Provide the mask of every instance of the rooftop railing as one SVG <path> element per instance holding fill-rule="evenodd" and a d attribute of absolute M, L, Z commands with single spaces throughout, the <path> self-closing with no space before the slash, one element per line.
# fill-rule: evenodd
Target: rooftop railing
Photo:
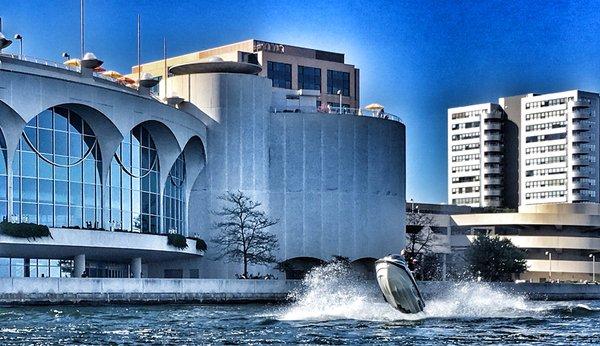
<path fill-rule="evenodd" d="M 334 114 L 341 115 L 362 116 L 371 117 L 396 121 L 402 123 L 402 119 L 395 115 L 385 112 L 382 110 L 373 110 L 358 108 L 354 108 L 334 106 L 329 106 L 317 108 L 318 107 L 300 106 L 289 106 L 280 108 L 272 107 L 271 110 L 274 113 L 315 113 Z"/>
<path fill-rule="evenodd" d="M 24 55 L 7 53 L 0 53 L 0 57 L 6 57 L 27 62 L 29 62 L 47 66 L 53 67 L 76 72 L 81 72 L 79 67 L 68 66 L 61 63 Z"/>

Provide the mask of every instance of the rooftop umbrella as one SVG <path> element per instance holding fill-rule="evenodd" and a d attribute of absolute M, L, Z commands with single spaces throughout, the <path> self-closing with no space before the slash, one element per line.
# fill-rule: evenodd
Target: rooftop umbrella
<path fill-rule="evenodd" d="M 103 75 L 111 78 L 118 79 L 124 76 L 118 72 L 113 70 L 109 70 L 102 73 Z"/>
<path fill-rule="evenodd" d="M 72 59 L 70 59 L 63 62 L 64 65 L 74 67 L 80 67 L 80 59 L 74 58 Z"/>
<path fill-rule="evenodd" d="M 379 110 L 385 108 L 380 104 L 377 103 L 373 103 L 366 106 L 365 109 L 374 111 L 375 110 Z"/>
<path fill-rule="evenodd" d="M 123 77 L 118 78 L 118 81 L 124 84 L 133 84 L 137 82 L 131 78 L 125 76 L 121 76 Z"/>

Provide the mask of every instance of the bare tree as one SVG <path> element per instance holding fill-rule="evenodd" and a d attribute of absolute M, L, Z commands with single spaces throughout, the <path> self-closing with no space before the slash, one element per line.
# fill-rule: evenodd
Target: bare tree
<path fill-rule="evenodd" d="M 431 227 L 435 226 L 432 215 L 415 212 L 410 212 L 406 214 L 406 245 L 404 254 L 410 270 L 414 271 L 416 269 L 418 261 L 422 259 L 423 255 L 430 252 L 434 237 L 434 233 Z"/>
<path fill-rule="evenodd" d="M 277 236 L 268 232 L 267 228 L 278 223 L 278 220 L 269 218 L 264 211 L 259 210 L 261 203 L 253 200 L 240 191 L 235 193 L 228 192 L 218 198 L 227 202 L 220 211 L 213 212 L 222 219 L 214 224 L 219 233 L 210 240 L 216 244 L 220 252 L 218 258 L 225 258 L 230 262 L 243 262 L 243 276 L 248 278 L 248 264 L 264 264 L 275 263 L 276 259 L 273 253 L 279 248 Z"/>

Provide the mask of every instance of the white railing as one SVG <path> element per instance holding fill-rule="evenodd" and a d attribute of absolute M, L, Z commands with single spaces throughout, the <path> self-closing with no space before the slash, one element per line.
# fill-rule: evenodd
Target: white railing
<path fill-rule="evenodd" d="M 392 114 L 380 111 L 374 111 L 366 109 L 332 106 L 321 107 L 321 108 L 305 106 L 290 106 L 281 108 L 271 107 L 271 113 L 318 113 L 333 114 L 346 115 L 361 116 L 372 117 L 400 122 L 401 123 L 403 122 L 401 118 Z"/>
<path fill-rule="evenodd" d="M 39 58 L 16 54 L 4 53 L 0 53 L 0 58 L 5 57 L 9 58 L 33 63 L 62 69 L 76 72 L 80 72 L 80 68 L 71 66 L 63 65 L 65 64 Z"/>

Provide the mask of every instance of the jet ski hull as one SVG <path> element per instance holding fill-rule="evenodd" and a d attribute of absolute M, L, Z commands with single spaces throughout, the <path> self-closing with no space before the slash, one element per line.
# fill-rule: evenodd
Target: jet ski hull
<path fill-rule="evenodd" d="M 377 279 L 379 286 L 387 302 L 396 309 L 404 313 L 417 313 L 423 311 L 425 304 L 422 298 L 417 285 L 413 277 L 404 260 L 397 258 L 400 256 L 387 256 L 375 262 Z"/>

